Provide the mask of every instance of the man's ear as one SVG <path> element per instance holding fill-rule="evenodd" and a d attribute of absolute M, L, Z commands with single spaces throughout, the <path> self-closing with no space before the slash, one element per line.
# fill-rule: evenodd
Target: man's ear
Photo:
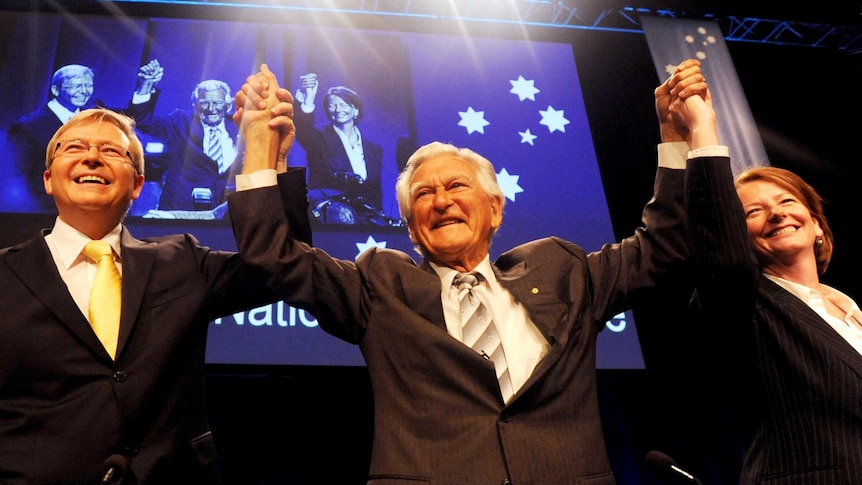
<path fill-rule="evenodd" d="M 50 170 L 46 169 L 43 173 L 43 181 L 45 192 L 49 195 L 53 195 L 53 191 Z"/>
<path fill-rule="evenodd" d="M 491 197 L 490 201 L 492 213 L 491 226 L 492 229 L 498 229 L 502 223 L 502 208 L 503 204 L 501 198 L 497 197 Z"/>
<path fill-rule="evenodd" d="M 59 86 L 53 85 L 51 87 L 51 92 L 54 97 L 56 97 L 58 96 L 60 91 L 58 87 Z"/>

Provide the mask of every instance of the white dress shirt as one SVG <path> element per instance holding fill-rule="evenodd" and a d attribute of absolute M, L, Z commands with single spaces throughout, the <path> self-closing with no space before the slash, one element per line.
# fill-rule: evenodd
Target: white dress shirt
<path fill-rule="evenodd" d="M 485 259 L 471 271 L 482 274 L 484 280 L 474 288 L 474 292 L 490 311 L 503 347 L 514 392 L 521 388 L 532 373 L 539 361 L 548 353 L 549 345 L 527 313 L 526 309 L 517 301 L 511 293 L 500 285 L 490 263 L 490 259 L 487 254 Z M 432 267 L 441 279 L 441 295 L 448 334 L 462 342 L 463 338 L 458 289 L 452 286 L 452 282 L 458 272 L 451 268 L 430 263 Z"/>
<path fill-rule="evenodd" d="M 362 137 L 358 127 L 353 125 L 353 130 L 356 135 L 356 143 L 351 143 L 350 138 L 350 134 L 343 131 L 336 127 L 333 128 L 340 138 L 349 158 L 353 172 L 360 176 L 364 182 L 367 178 L 367 170 L 362 143 Z"/>
<path fill-rule="evenodd" d="M 822 289 L 813 289 L 803 285 L 770 275 L 763 274 L 769 279 L 799 298 L 823 318 L 833 329 L 862 355 L 862 312 L 854 300 L 845 294 L 831 287 L 821 284 Z M 830 301 L 847 314 L 843 320 L 829 314 L 826 309 L 824 301 L 828 294 Z"/>
<path fill-rule="evenodd" d="M 72 111 L 68 109 L 64 106 L 55 98 L 47 102 L 47 107 L 55 114 L 62 124 L 64 124 L 70 120 L 73 116 L 79 112 L 79 110 Z"/>
<path fill-rule="evenodd" d="M 71 295 L 84 316 L 88 317 L 89 297 L 90 291 L 97 269 L 97 264 L 81 253 L 91 239 L 64 222 L 58 217 L 52 230 L 45 238 L 57 268 Z M 117 268 L 122 276 L 122 266 L 120 240 L 122 225 L 119 225 L 101 239 L 112 247 Z"/>
<path fill-rule="evenodd" d="M 202 125 L 204 132 L 204 144 L 203 148 L 205 151 L 207 141 L 210 135 L 211 128 L 215 128 L 218 130 L 219 140 L 222 150 L 222 158 L 219 163 L 219 173 L 222 174 L 229 170 L 232 165 L 233 164 L 237 154 L 237 150 L 233 140 L 228 133 L 225 127 L 224 120 L 215 127 L 202 123 Z"/>

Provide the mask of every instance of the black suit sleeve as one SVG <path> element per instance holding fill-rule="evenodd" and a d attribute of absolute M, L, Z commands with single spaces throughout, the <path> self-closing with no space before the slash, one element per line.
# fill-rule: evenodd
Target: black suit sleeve
<path fill-rule="evenodd" d="M 312 234 L 309 216 L 306 180 L 306 171 L 304 167 L 291 167 L 284 173 L 278 175 L 278 181 L 287 218 L 291 228 L 291 234 L 293 238 L 312 246 Z"/>

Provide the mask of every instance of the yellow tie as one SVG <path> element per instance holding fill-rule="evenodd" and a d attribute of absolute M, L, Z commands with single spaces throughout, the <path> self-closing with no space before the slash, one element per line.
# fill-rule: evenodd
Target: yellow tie
<path fill-rule="evenodd" d="M 91 289 L 89 303 L 89 320 L 96 334 L 112 358 L 115 358 L 118 338 L 121 307 L 121 278 L 114 261 L 110 245 L 103 241 L 98 240 L 89 242 L 82 252 L 88 257 L 96 262 L 98 269 Z"/>

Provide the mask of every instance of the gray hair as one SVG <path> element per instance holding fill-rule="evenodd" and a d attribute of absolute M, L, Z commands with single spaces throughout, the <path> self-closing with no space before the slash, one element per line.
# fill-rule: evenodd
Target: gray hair
<path fill-rule="evenodd" d="M 191 94 L 191 101 L 193 106 L 196 105 L 201 91 L 207 92 L 212 91 L 221 91 L 224 96 L 224 100 L 226 104 L 226 112 L 230 114 L 233 108 L 234 100 L 231 89 L 227 83 L 221 80 L 209 79 L 201 82 L 196 85 Z"/>
<path fill-rule="evenodd" d="M 64 133 L 71 128 L 86 122 L 109 123 L 120 129 L 129 139 L 129 145 L 128 149 L 134 169 L 138 175 L 144 175 L 145 165 L 142 144 L 136 133 L 134 119 L 124 114 L 104 108 L 94 108 L 81 111 L 60 127 L 53 135 L 46 148 L 46 169 L 51 168 L 59 140 Z"/>
<path fill-rule="evenodd" d="M 489 197 L 497 198 L 501 201 L 500 208 L 502 213 L 506 199 L 504 194 L 498 183 L 496 173 L 493 165 L 488 159 L 469 149 L 435 141 L 421 147 L 413 153 L 408 160 L 405 167 L 399 175 L 396 182 L 396 196 L 401 217 L 404 221 L 408 221 L 412 215 L 412 199 L 410 191 L 410 186 L 414 173 L 424 162 L 446 155 L 450 155 L 466 161 L 476 169 L 479 183 L 482 188 Z M 497 228 L 491 230 L 490 239 L 496 234 Z"/>
<path fill-rule="evenodd" d="M 78 77 L 86 76 L 95 77 L 92 69 L 86 66 L 77 64 L 70 64 L 61 67 L 54 72 L 52 79 L 52 86 L 61 86 L 67 80 Z"/>

